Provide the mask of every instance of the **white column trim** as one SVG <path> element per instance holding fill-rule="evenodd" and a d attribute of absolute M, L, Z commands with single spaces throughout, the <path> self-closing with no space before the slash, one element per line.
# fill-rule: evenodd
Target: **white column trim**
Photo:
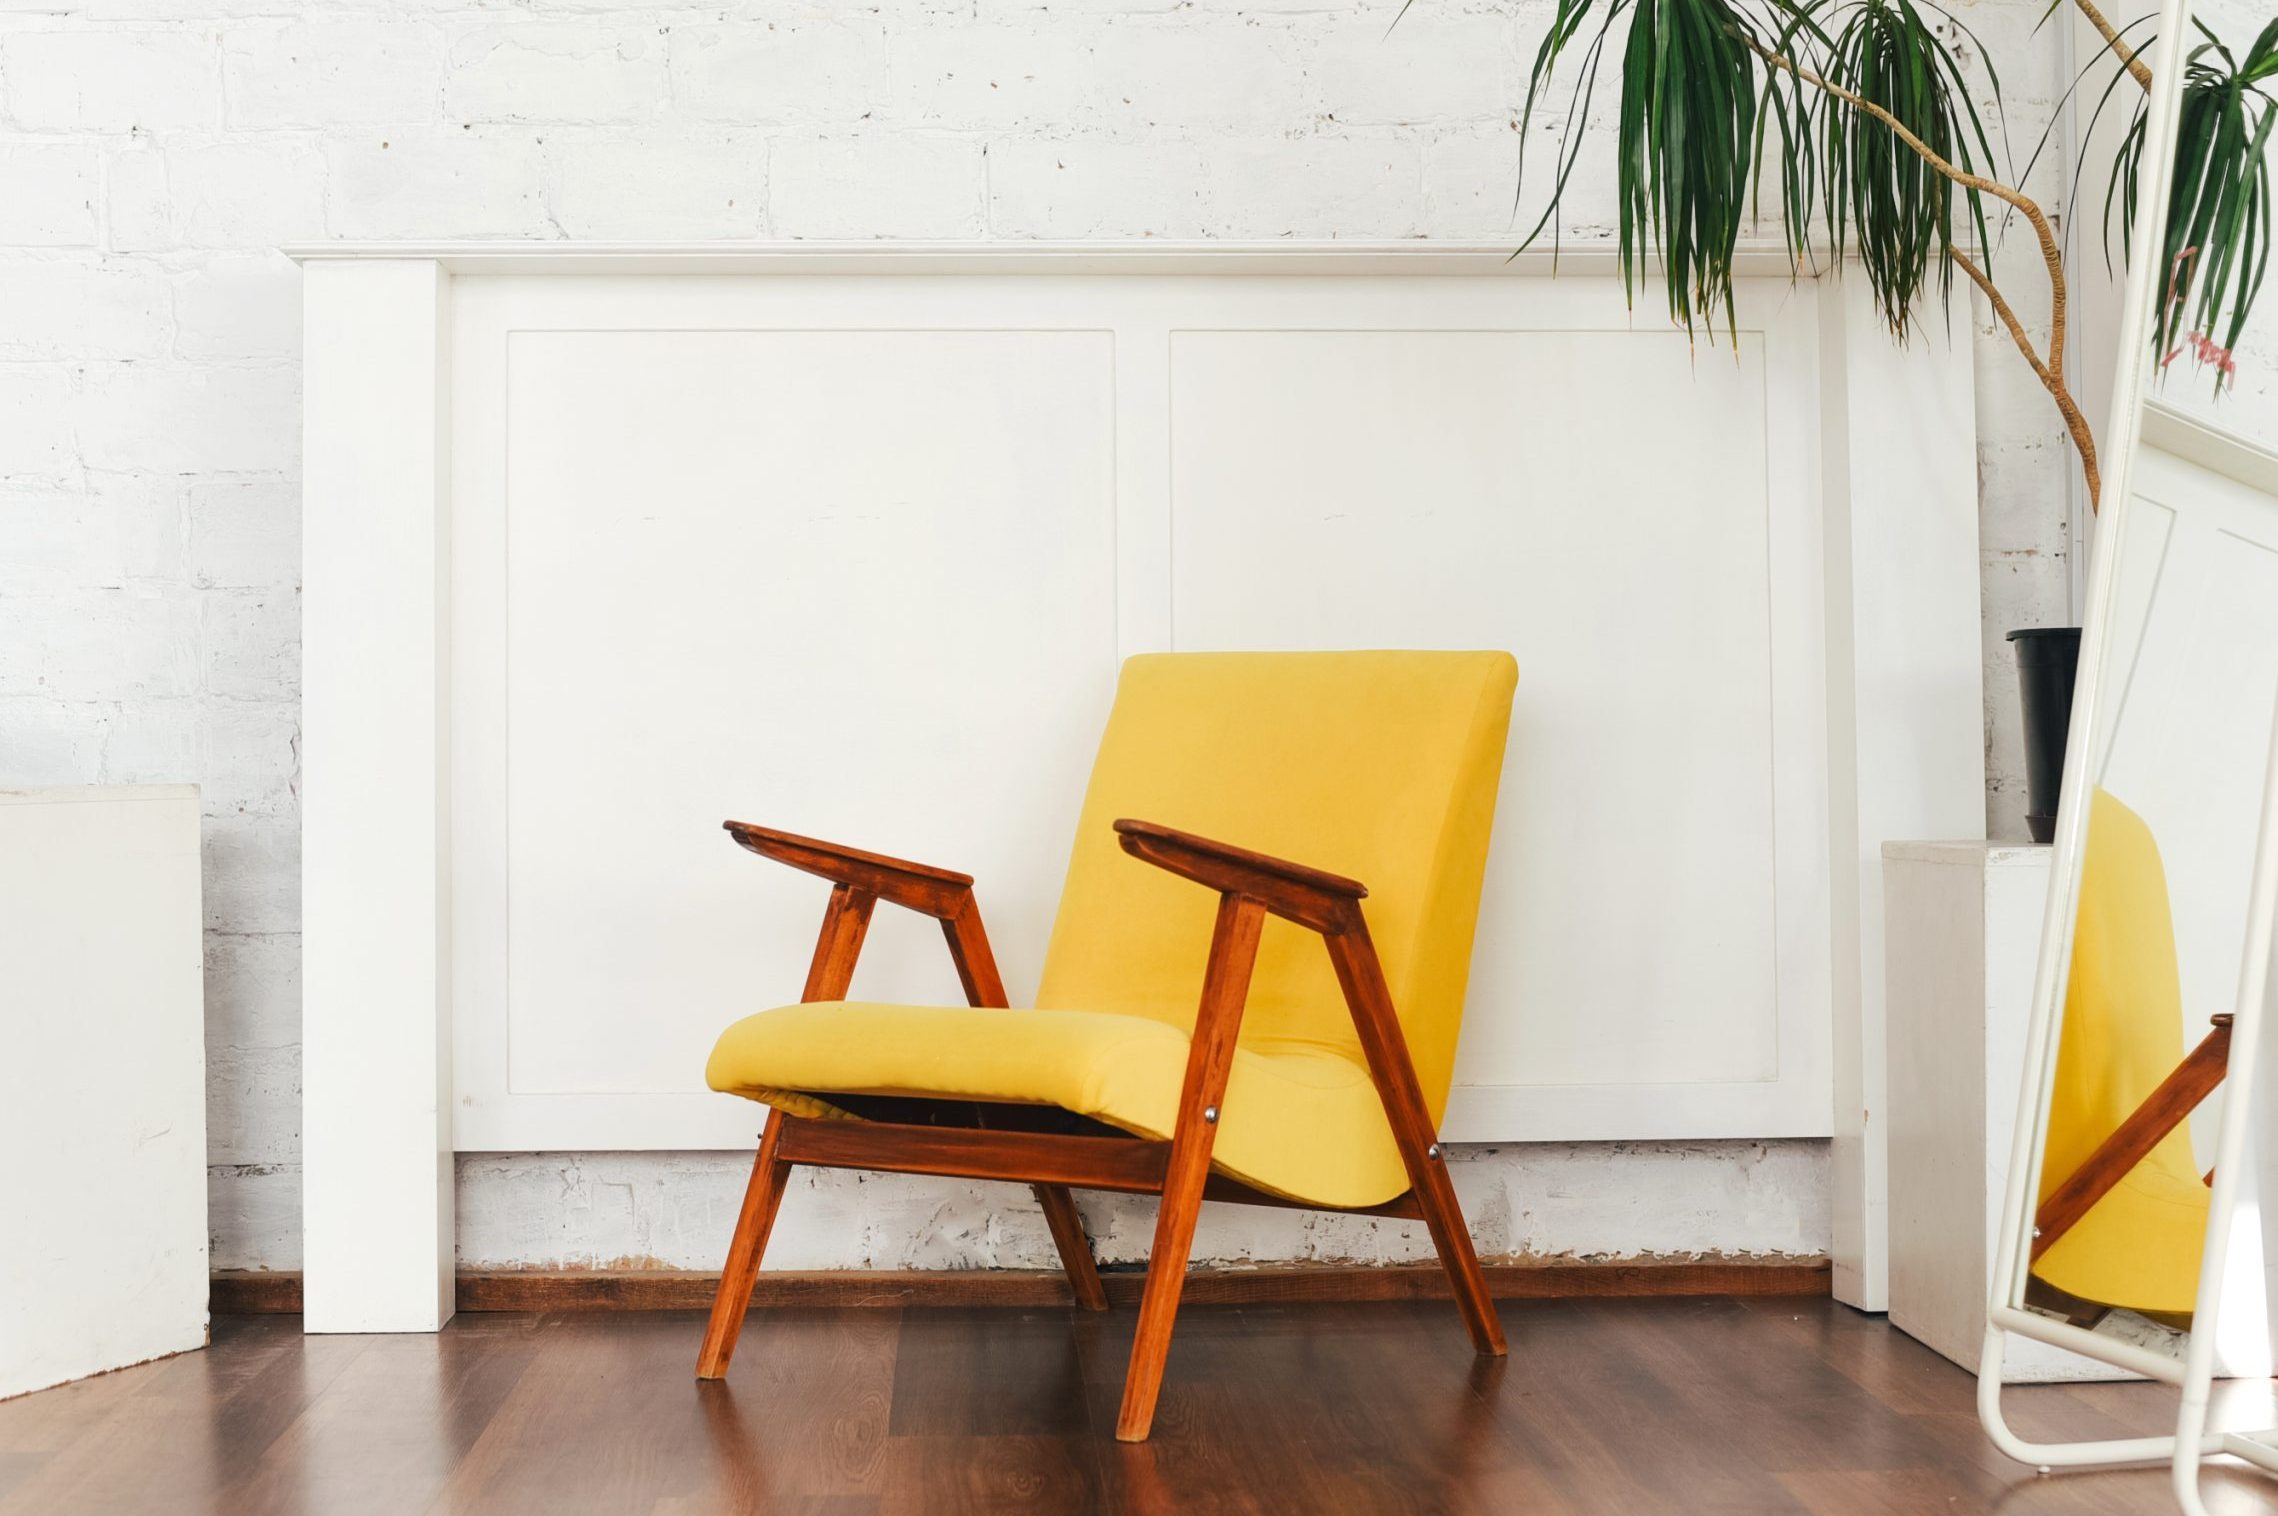
<path fill-rule="evenodd" d="M 1973 437 L 1974 369 L 1968 330 L 1928 327 L 1911 335 L 1911 353 L 1895 344 L 1863 278 L 1823 282 L 1822 390 L 1827 548 L 1830 770 L 1857 775 L 1852 793 L 1832 795 L 1835 985 L 1832 1223 L 1833 1288 L 1836 1299 L 1868 1311 L 1888 1308 L 1888 1215 L 1884 923 L 1881 847 L 1893 839 L 1980 840 L 1984 839 L 1983 702 L 1976 458 L 1954 440 Z"/>
<path fill-rule="evenodd" d="M 304 268 L 304 860 L 303 1195 L 305 1326 L 311 1332 L 431 1331 L 454 1313 L 454 1175 L 451 1145 L 447 837 L 447 331 L 451 276 L 432 258 L 320 262 Z"/>

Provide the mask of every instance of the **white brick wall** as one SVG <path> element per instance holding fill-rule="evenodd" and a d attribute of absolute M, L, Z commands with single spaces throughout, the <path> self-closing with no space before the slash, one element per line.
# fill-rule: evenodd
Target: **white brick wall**
<path fill-rule="evenodd" d="M 0 182 L 8 192 L 0 197 L 0 247 L 91 247 L 96 243 L 102 155 L 92 146 L 77 143 L 10 140 L 0 144 Z"/>
<path fill-rule="evenodd" d="M 324 237 L 1471 237 L 1509 232 L 1518 83 L 1549 15 L 1547 0 L 1422 0 L 1387 34 L 1398 0 L 1115 0 L 1060 9 L 1019 0 L 786 0 L 763 9 L 575 0 L 58 0 L 0 5 L 0 783 L 196 780 L 205 786 L 215 1262 L 288 1268 L 298 1260 L 297 277 L 275 244 Z M 1827 1238 L 1824 1155 L 1811 1143 L 1505 1150 L 1470 1154 L 1462 1172 L 1490 1252 L 1817 1251 Z M 740 1182 L 733 1161 L 681 1155 L 558 1156 L 463 1163 L 462 1236 L 473 1261 L 712 1259 Z M 2059 448 L 2046 404 L 1979 318 L 1991 810 L 1999 831 L 2019 831 L 2012 683 L 1999 631 L 2065 615 Z M 1043 1262 L 1048 1253 L 1023 1207 L 996 1214 L 958 1186 L 824 1184 L 789 1213 L 858 1217 L 857 1242 L 801 1241 L 800 1261 Z M 1979 0 L 1969 18 L 1999 56 L 2018 141 L 2036 137 L 2056 92 L 2037 0 Z M 1377 1225 L 1274 1216 L 1206 1227 L 1204 1249 L 1222 1256 L 1412 1251 Z M 1601 108 L 1567 235 L 1602 235 L 1611 202 Z M 1117 1258 L 1144 1228 L 1120 1202 L 1093 1215 Z M 2030 319 L 2035 281 L 2014 242 L 2005 261 Z"/>
<path fill-rule="evenodd" d="M 116 134 L 213 126 L 220 116 L 221 80 L 216 64 L 216 38 L 211 28 L 150 30 L 137 28 L 108 31 L 41 29 L 10 36 L 0 43 L 0 75 L 8 79 L 8 119 L 26 131 Z"/>

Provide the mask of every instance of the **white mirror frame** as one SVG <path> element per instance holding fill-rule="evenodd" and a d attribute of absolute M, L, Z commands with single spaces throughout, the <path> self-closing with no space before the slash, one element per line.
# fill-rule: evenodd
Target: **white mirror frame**
<path fill-rule="evenodd" d="M 2197 1475 L 2204 1456 L 2227 1453 L 2278 1474 L 2278 1448 L 2234 1433 L 2207 1433 L 2206 1420 L 2217 1346 L 2216 1313 L 2248 1134 L 2260 1028 L 2278 908 L 2278 724 L 2266 773 L 2229 1060 L 2228 1090 L 2218 1129 L 2214 1181 L 2192 1334 L 2182 1362 L 2013 1305 L 2017 1282 L 2028 1268 L 2032 1213 L 2055 1073 L 2052 1053 L 2069 966 L 2089 797 L 2088 770 L 2103 702 L 2101 674 L 2142 426 L 2151 318 L 2162 282 L 2157 263 L 2172 170 L 2183 70 L 2156 67 L 2144 160 L 2150 170 L 2139 203 L 2146 208 L 2133 231 L 2106 456 L 2104 504 L 2095 525 L 2082 644 L 2054 845 L 2052 884 L 2042 931 L 2025 1059 L 2025 1082 L 1994 1267 L 1978 1396 L 1981 1423 L 2001 1451 L 2043 1471 L 2171 1461 L 2176 1499 L 2190 1516 L 2204 1516 Z M 2175 1435 L 2067 1443 L 2029 1443 L 2010 1430 L 2001 1413 L 2004 1346 L 2013 1333 L 2181 1387 Z M 2163 0 L 2158 36 L 2179 38 L 2189 21 L 2189 0 Z"/>

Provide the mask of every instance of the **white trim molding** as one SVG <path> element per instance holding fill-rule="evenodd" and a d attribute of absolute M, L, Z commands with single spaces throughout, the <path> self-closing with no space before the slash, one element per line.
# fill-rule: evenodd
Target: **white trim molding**
<path fill-rule="evenodd" d="M 454 1312 L 454 1233 L 449 984 L 447 590 L 449 567 L 446 400 L 451 277 L 429 258 L 379 258 L 305 268 L 303 728 L 304 976 L 303 1101 L 305 1326 L 314 1333 L 437 1330 Z"/>
<path fill-rule="evenodd" d="M 1531 278 L 1603 276 L 1618 270 L 1618 253 L 1604 242 L 1516 251 L 1508 243 L 1451 240 L 1225 241 L 1166 240 L 1158 241 L 827 241 L 650 243 L 489 241 L 414 243 L 335 242 L 288 245 L 283 252 L 304 266 L 334 262 L 427 260 L 452 275 L 843 274 L 1381 274 Z M 1735 273 L 1744 277 L 1786 277 L 1796 268 L 1784 241 L 1744 238 L 1735 257 Z M 1824 247 L 1810 252 L 1813 265 L 1826 261 Z"/>
<path fill-rule="evenodd" d="M 1907 349 L 1893 343 L 1860 278 L 1827 285 L 1822 396 L 1831 770 L 1851 780 L 1831 789 L 1837 1003 L 1834 1024 L 1832 1255 L 1835 1298 L 1864 1310 L 1885 1310 L 1888 1303 L 1888 1140 L 1882 843 L 1891 840 L 1983 841 L 1985 834 L 1982 664 L 1976 466 L 1974 439 L 1974 374 L 1968 338 L 1918 335 Z"/>

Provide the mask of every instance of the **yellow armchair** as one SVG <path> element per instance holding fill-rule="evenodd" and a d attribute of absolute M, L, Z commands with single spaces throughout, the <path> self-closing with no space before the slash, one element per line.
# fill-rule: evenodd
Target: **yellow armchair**
<path fill-rule="evenodd" d="M 1374 1212 L 1426 1222 L 1477 1350 L 1500 1355 L 1505 1344 L 1436 1140 L 1451 1077 L 1517 667 L 1505 653 L 1152 654 L 1127 661 L 1093 771 L 1035 1008 L 1009 1010 L 968 876 L 733 821 L 740 846 L 830 880 L 833 889 L 801 1002 L 744 1018 L 723 1032 L 706 1067 L 710 1087 L 771 1106 L 699 1360 L 700 1378 L 726 1373 L 789 1169 L 800 1164 L 1023 1181 L 1036 1188 L 1079 1305 L 1106 1308 L 1071 1188 L 1160 1194 L 1161 1204 L 1116 1435 L 1140 1441 L 1150 1428 L 1201 1199 Z M 882 900 L 938 919 L 969 1003 L 962 1007 L 886 1005 L 845 999 L 871 911 Z"/>

